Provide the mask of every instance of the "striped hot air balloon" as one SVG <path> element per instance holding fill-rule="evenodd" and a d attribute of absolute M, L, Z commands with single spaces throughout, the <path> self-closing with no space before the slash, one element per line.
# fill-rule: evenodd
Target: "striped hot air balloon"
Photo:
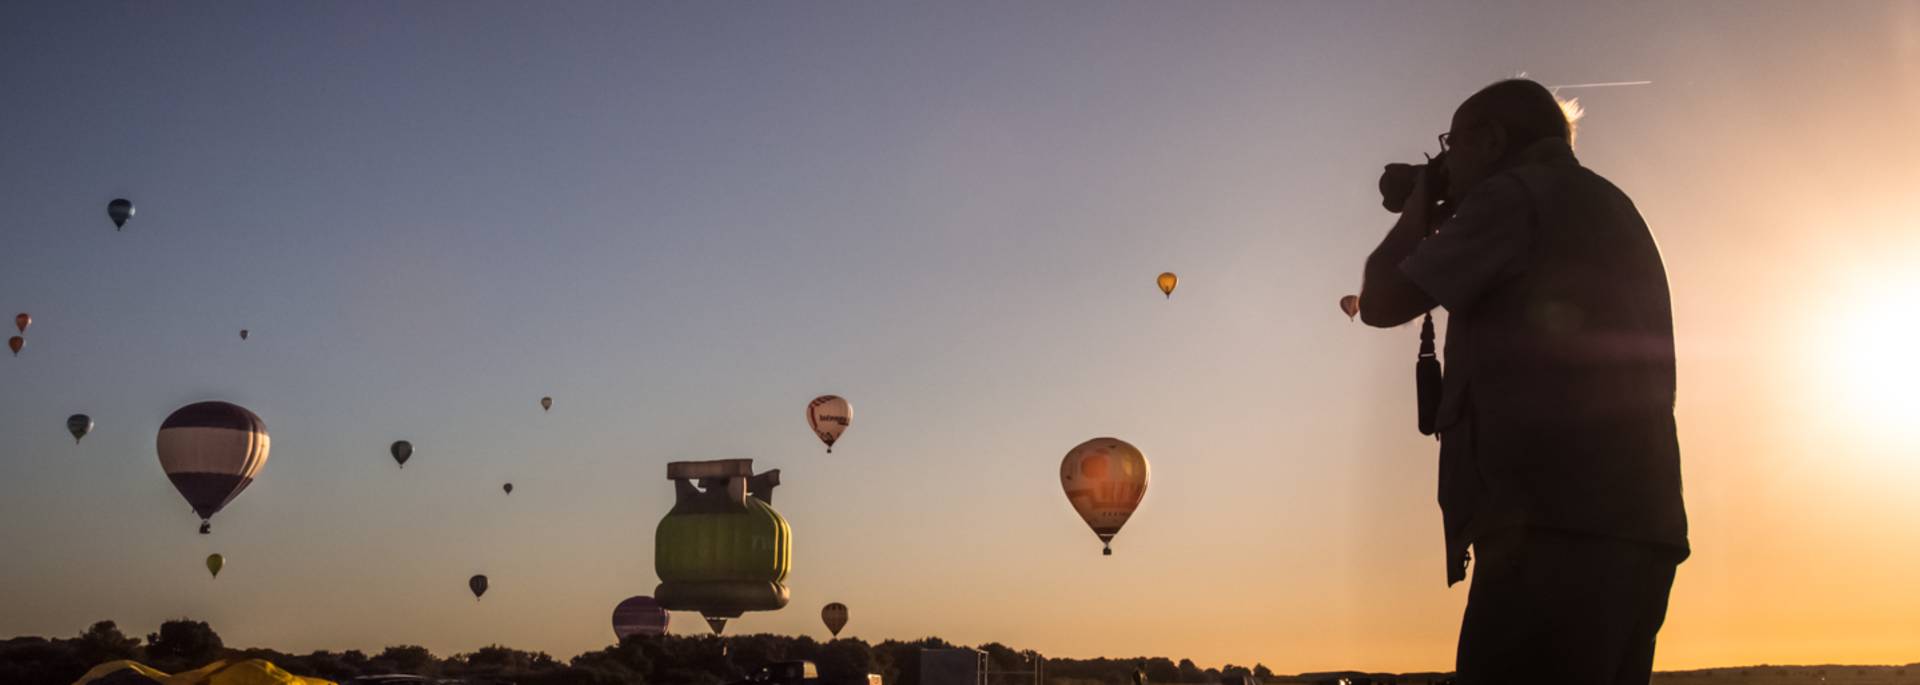
<path fill-rule="evenodd" d="M 207 401 L 188 405 L 175 411 L 163 422 L 157 437 L 157 449 L 160 462 L 172 483 L 202 519 L 201 533 L 210 533 L 210 519 L 250 484 L 268 459 L 270 439 L 263 422 L 256 414 L 240 406 L 220 401 Z"/>
<path fill-rule="evenodd" d="M 634 596 L 620 602 L 613 611 L 612 624 L 617 640 L 623 640 L 632 635 L 655 636 L 666 633 L 670 620 L 670 614 L 660 606 L 658 602 L 649 596 Z"/>

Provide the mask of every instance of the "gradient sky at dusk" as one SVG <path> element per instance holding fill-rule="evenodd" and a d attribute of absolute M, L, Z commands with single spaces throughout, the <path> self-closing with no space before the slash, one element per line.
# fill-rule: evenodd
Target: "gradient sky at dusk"
<path fill-rule="evenodd" d="M 1413 330 L 1369 330 L 1336 310 L 1390 220 L 1373 189 L 1381 165 L 1431 152 L 1454 107 L 1477 87 L 1522 71 L 1548 84 L 1646 79 L 1651 86 L 1585 91 L 1579 156 L 1632 195 L 1662 244 L 1675 299 L 1684 475 L 1696 553 L 1680 570 L 1657 666 L 1920 661 L 1920 354 L 1920 217 L 1920 3 L 1340 3 L 998 2 L 86 4 L 0 5 L 0 313 L 32 312 L 26 350 L 0 368 L 0 635 L 74 635 L 101 618 L 143 634 L 170 616 L 209 620 L 230 645 L 339 650 L 416 642 L 443 654 L 499 643 L 568 656 L 607 644 L 612 605 L 653 589 L 652 530 L 672 500 L 666 461 L 745 457 L 785 473 L 775 502 L 796 530 L 791 607 L 738 620 L 729 631 L 824 634 L 817 608 L 845 601 L 851 637 L 1004 642 L 1058 656 L 1163 655 L 1276 669 L 1449 669 L 1467 585 L 1445 588 L 1433 442 L 1413 432 Z M 274 437 L 270 463 L 206 536 L 158 467 L 153 434 L 171 409 L 202 398 L 234 401 L 260 413 Z M 1153 461 L 1147 498 L 1108 558 L 1060 494 L 1055 470 L 1066 449 L 1102 434 L 1130 440 Z M 852 399 L 855 425 L 829 456 L 803 425 L 805 400 L 825 392 Z M 119 195 L 137 202 L 138 217 L 116 234 L 103 211 Z M 70 413 L 91 413 L 99 428 L 76 447 L 63 426 Z M 418 450 L 403 472 L 385 450 L 404 437 Z M 1164 269 L 1183 279 L 1171 301 L 1153 287 Z M 493 579 L 484 602 L 466 592 L 473 572 Z M 228 558 L 217 581 L 200 564 L 210 551 Z M 705 630 L 694 615 L 678 615 L 675 632 Z"/>

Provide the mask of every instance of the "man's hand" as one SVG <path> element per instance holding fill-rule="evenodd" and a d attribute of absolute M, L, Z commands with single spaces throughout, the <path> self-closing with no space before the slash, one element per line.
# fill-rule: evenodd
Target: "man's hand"
<path fill-rule="evenodd" d="M 1366 324 L 1377 327 L 1393 327 L 1410 321 L 1436 306 L 1435 301 L 1409 279 L 1399 269 L 1400 262 L 1413 252 L 1427 233 L 1427 219 L 1431 207 L 1426 183 L 1427 169 L 1417 166 L 1414 184 L 1403 206 L 1400 218 L 1366 262 L 1360 304 L 1360 318 Z"/>

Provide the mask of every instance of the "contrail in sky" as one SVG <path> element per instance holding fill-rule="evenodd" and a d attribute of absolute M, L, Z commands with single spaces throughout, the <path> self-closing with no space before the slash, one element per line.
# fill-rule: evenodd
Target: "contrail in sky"
<path fill-rule="evenodd" d="M 1550 91 L 1556 92 L 1562 89 L 1616 87 L 1626 86 L 1649 85 L 1653 82 L 1649 80 L 1641 81 L 1625 81 L 1572 84 L 1549 86 Z"/>

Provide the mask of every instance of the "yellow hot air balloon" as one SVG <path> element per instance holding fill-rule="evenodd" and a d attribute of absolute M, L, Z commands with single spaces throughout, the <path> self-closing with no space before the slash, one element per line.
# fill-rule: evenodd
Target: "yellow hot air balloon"
<path fill-rule="evenodd" d="M 1157 285 L 1169 299 L 1171 294 L 1177 285 L 1178 278 L 1173 272 L 1164 272 L 1157 277 Z"/>
<path fill-rule="evenodd" d="M 1339 302 L 1339 306 L 1344 313 L 1349 316 L 1350 321 L 1359 313 L 1360 299 L 1358 295 L 1346 295 L 1341 298 Z"/>
<path fill-rule="evenodd" d="M 1149 468 L 1147 460 L 1139 450 L 1127 442 L 1115 438 L 1103 437 L 1085 441 L 1068 452 L 1061 464 L 1060 476 L 1063 489 L 1070 503 L 1104 544 L 1104 555 L 1112 555 L 1110 543 L 1141 502 L 1148 486 Z"/>
<path fill-rule="evenodd" d="M 216 577 L 224 566 L 224 559 L 223 555 L 216 553 L 208 556 L 205 561 L 206 566 L 212 576 Z"/>

